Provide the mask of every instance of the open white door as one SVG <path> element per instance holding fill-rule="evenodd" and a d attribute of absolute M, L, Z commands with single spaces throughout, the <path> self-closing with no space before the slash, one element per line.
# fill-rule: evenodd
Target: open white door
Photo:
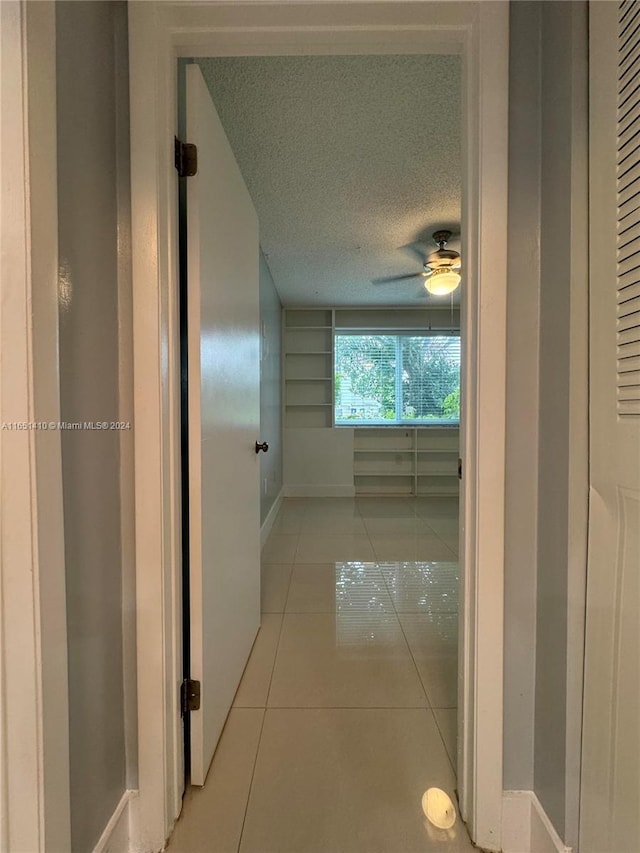
<path fill-rule="evenodd" d="M 580 849 L 582 853 L 636 853 L 640 848 L 640 543 L 640 148 L 640 91 L 637 84 L 640 65 L 640 3 L 590 3 L 590 30 L 598 36 L 590 41 L 590 241 L 591 249 L 590 272 L 590 525 L 587 597 L 584 719 Z"/>
<path fill-rule="evenodd" d="M 259 427 L 259 244 L 257 216 L 198 65 L 186 67 L 186 140 L 198 147 L 198 170 L 187 182 L 188 354 L 191 678 L 201 682 L 201 708 L 191 713 L 191 783 L 202 786 L 258 629 L 260 616 L 259 463 L 255 448 Z"/>

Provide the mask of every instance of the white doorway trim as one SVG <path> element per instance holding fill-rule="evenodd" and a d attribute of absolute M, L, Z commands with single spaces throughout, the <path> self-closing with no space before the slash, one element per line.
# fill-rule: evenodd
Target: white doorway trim
<path fill-rule="evenodd" d="M 461 426 L 461 445 L 464 462 L 462 560 L 465 567 L 462 596 L 458 785 L 462 812 L 476 844 L 492 851 L 501 848 L 503 677 L 503 579 L 505 440 L 508 33 L 508 3 L 501 0 L 482 2 L 310 2 L 160 3 L 130 2 L 130 46 L 134 316 L 136 536 L 139 756 L 139 795 L 133 812 L 132 848 L 160 850 L 179 812 L 182 786 L 181 732 L 177 690 L 181 675 L 180 620 L 179 391 L 178 349 L 177 180 L 173 164 L 173 138 L 177 131 L 176 58 L 200 55 L 459 52 L 464 58 L 464 108 L 463 242 L 467 296 L 462 318 L 465 409 Z"/>
<path fill-rule="evenodd" d="M 55 5 L 8 0 L 0 4 L 2 79 L 1 158 L 2 184 L 2 231 L 0 324 L 2 355 L 0 362 L 0 508 L 2 572 L 0 582 L 0 849 L 39 852 L 70 849 L 69 719 L 67 677 L 67 640 L 61 446 L 59 422 L 57 167 Z"/>

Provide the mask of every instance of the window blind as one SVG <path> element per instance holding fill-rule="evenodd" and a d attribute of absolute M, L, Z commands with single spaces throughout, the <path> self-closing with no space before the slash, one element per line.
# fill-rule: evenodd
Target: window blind
<path fill-rule="evenodd" d="M 367 423 L 372 424 L 431 424 L 459 422 L 460 391 L 460 334 L 427 334 L 409 333 L 387 334 L 353 332 L 335 335 L 335 422 L 339 424 Z"/>
<path fill-rule="evenodd" d="M 459 418 L 460 354 L 460 336 L 400 336 L 402 396 L 402 420 L 421 419 L 427 420 Z"/>
<path fill-rule="evenodd" d="M 619 3 L 617 138 L 617 194 L 618 198 L 617 235 L 617 407 L 620 416 L 640 415 L 640 3 L 630 1 Z"/>

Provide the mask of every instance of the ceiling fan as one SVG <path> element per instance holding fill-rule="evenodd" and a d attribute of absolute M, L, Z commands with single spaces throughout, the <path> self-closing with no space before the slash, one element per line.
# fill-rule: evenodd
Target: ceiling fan
<path fill-rule="evenodd" d="M 378 284 L 394 283 L 400 281 L 421 277 L 425 278 L 424 286 L 431 293 L 435 295 L 443 295 L 453 292 L 459 285 L 461 278 L 459 271 L 461 264 L 461 258 L 459 253 L 446 247 L 453 233 L 448 230 L 439 230 L 433 233 L 433 238 L 438 247 L 435 251 L 431 252 L 423 262 L 423 269 L 419 272 L 375 279 L 373 283 Z"/>

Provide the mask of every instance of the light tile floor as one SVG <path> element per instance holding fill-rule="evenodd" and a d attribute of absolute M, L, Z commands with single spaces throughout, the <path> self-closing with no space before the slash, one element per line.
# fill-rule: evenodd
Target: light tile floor
<path fill-rule="evenodd" d="M 168 848 L 171 853 L 418 853 L 422 851 L 473 851 L 464 826 L 458 821 L 452 830 L 438 830 L 425 819 L 420 805 L 423 792 L 433 785 L 452 795 L 455 788 L 458 575 L 457 554 L 457 502 L 452 499 L 419 498 L 285 499 L 262 554 L 262 624 L 204 787 L 187 790 L 182 814 Z"/>

